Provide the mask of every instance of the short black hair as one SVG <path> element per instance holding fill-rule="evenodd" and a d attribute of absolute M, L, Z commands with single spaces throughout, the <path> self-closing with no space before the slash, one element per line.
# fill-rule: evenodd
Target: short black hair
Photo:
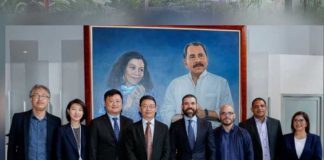
<path fill-rule="evenodd" d="M 185 46 L 183 56 L 184 60 L 185 59 L 187 55 L 187 51 L 188 47 L 193 46 L 201 46 L 203 49 L 207 57 L 207 52 L 206 48 L 204 44 L 200 42 L 192 42 L 190 43 L 189 43 Z"/>
<path fill-rule="evenodd" d="M 106 91 L 104 95 L 104 101 L 106 101 L 106 98 L 109 97 L 110 97 L 117 94 L 120 95 L 120 96 L 123 102 L 123 97 L 120 91 L 116 89 L 112 89 L 107 91 Z"/>
<path fill-rule="evenodd" d="M 154 97 L 150 95 L 145 95 L 140 98 L 140 104 L 139 102 L 140 107 L 142 103 L 144 100 L 150 100 L 154 101 L 154 102 L 156 106 L 156 101 Z"/>
<path fill-rule="evenodd" d="M 305 129 L 306 133 L 309 133 L 310 128 L 310 124 L 309 117 L 307 113 L 302 111 L 297 111 L 299 112 L 296 112 L 293 116 L 291 120 L 291 128 L 293 133 L 295 133 L 295 129 L 293 125 L 295 117 L 299 115 L 303 116 L 303 117 L 305 120 L 307 124 L 306 128 Z"/>
<path fill-rule="evenodd" d="M 182 105 L 184 101 L 184 99 L 191 97 L 193 97 L 196 101 L 196 103 L 198 103 L 197 100 L 196 96 L 195 96 L 193 94 L 189 94 L 185 95 L 182 99 Z"/>
<path fill-rule="evenodd" d="M 250 107 L 254 107 L 253 106 L 256 101 L 263 101 L 265 105 L 267 104 L 265 100 L 263 98 L 259 97 L 255 98 L 252 102 L 252 106 Z"/>
<path fill-rule="evenodd" d="M 70 101 L 67 106 L 66 109 L 66 118 L 70 123 L 71 119 L 71 118 L 68 112 L 69 108 L 70 109 L 73 104 L 78 104 L 82 107 L 83 111 L 83 115 L 81 119 L 80 120 L 81 123 L 87 116 L 87 108 L 85 104 L 82 100 L 78 99 L 73 99 L 75 100 Z"/>

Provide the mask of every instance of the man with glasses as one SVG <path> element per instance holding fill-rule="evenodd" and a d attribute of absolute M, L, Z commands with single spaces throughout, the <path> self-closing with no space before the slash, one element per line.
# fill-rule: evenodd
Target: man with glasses
<path fill-rule="evenodd" d="M 54 149 L 53 143 L 56 136 L 56 131 L 59 126 L 61 126 L 61 119 L 47 112 L 48 105 L 50 100 L 50 91 L 46 86 L 37 84 L 38 85 L 34 85 L 30 91 L 29 95 L 32 107 L 32 109 L 28 111 L 20 113 L 15 113 L 12 119 L 9 135 L 8 151 L 7 158 L 9 160 L 55 160 L 53 148 Z"/>
<path fill-rule="evenodd" d="M 183 58 L 183 62 L 185 66 L 190 72 L 171 81 L 171 82 L 167 88 L 165 94 L 163 107 L 161 109 L 161 113 L 162 121 L 168 125 L 173 122 L 181 118 L 181 108 L 179 107 L 182 103 L 181 100 L 184 95 L 188 94 L 192 94 L 196 96 L 199 103 L 197 107 L 197 116 L 200 118 L 207 118 L 214 121 L 218 120 L 218 116 L 216 112 L 222 104 L 233 104 L 232 98 L 229 86 L 227 80 L 217 75 L 211 73 L 207 71 L 208 61 L 207 53 L 206 48 L 202 43 L 198 42 L 193 42 L 186 45 L 184 49 Z M 216 126 L 216 123 L 213 123 L 213 126 Z"/>
<path fill-rule="evenodd" d="M 126 157 L 125 150 L 124 141 L 126 130 L 132 125 L 133 121 L 126 117 L 121 115 L 122 108 L 123 102 L 123 97 L 120 91 L 116 90 L 117 89 L 113 89 L 106 92 L 104 96 L 105 106 L 106 110 L 106 114 L 94 119 L 90 125 L 89 138 L 89 146 L 88 144 L 89 152 L 89 160 L 103 160 L 107 159 L 118 160 L 122 160 L 127 159 Z"/>
<path fill-rule="evenodd" d="M 245 129 L 241 128 L 234 124 L 235 116 L 234 110 L 232 106 L 227 104 L 221 106 L 220 111 L 220 118 L 222 125 L 215 129 L 214 133 L 215 137 L 216 147 L 216 159 L 225 160 L 252 160 L 254 159 L 254 155 L 252 143 L 251 138 L 249 134 Z"/>
<path fill-rule="evenodd" d="M 142 118 L 141 120 L 133 124 L 132 128 L 128 132 L 126 143 L 127 153 L 129 160 L 169 160 L 169 143 L 168 126 L 160 122 L 155 119 L 156 111 L 157 111 L 156 100 L 151 95 L 146 95 L 140 98 L 139 107 L 140 114 Z"/>
<path fill-rule="evenodd" d="M 252 140 L 255 153 L 255 160 L 275 160 L 279 159 L 279 156 L 282 144 L 282 138 L 283 138 L 281 126 L 280 121 L 276 119 L 266 116 L 267 111 L 267 107 L 266 102 L 263 98 L 255 98 L 252 102 L 251 112 L 253 112 L 253 116 L 245 121 L 238 125 L 244 128 L 250 133 Z"/>
<path fill-rule="evenodd" d="M 187 94 L 182 99 L 182 111 L 185 116 L 181 119 L 171 124 L 170 131 L 171 155 L 171 160 L 187 160 L 191 159 L 196 160 L 208 160 L 206 159 L 214 160 L 215 151 L 215 147 L 213 133 L 211 123 L 205 119 L 201 119 L 196 116 L 197 110 L 197 100 L 195 96 L 191 94 Z"/>

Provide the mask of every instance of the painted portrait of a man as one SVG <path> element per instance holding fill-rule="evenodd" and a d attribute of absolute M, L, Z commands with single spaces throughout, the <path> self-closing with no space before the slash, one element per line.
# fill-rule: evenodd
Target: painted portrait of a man
<path fill-rule="evenodd" d="M 213 119 L 213 115 L 219 111 L 219 106 L 226 103 L 234 106 L 239 116 L 240 105 L 240 31 L 228 30 L 162 27 L 120 27 L 106 26 L 104 27 L 91 27 L 91 34 L 90 38 L 91 42 L 92 82 L 92 119 L 105 113 L 103 97 L 104 92 L 112 88 L 120 90 L 123 95 L 123 109 L 122 114 L 131 118 L 135 121 L 140 119 L 138 108 L 139 99 L 144 95 L 151 95 L 155 97 L 157 101 L 157 114 L 156 118 L 169 125 L 175 114 L 181 114 L 181 99 L 183 95 L 190 94 L 194 94 L 197 98 L 198 106 L 197 115 L 208 116 Z"/>

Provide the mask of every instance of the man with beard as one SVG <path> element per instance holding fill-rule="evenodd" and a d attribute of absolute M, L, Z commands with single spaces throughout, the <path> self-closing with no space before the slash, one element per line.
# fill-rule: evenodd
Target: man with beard
<path fill-rule="evenodd" d="M 184 95 L 188 94 L 192 94 L 196 96 L 200 104 L 197 107 L 197 116 L 200 118 L 207 118 L 214 121 L 218 119 L 218 115 L 215 111 L 219 109 L 222 104 L 233 104 L 232 98 L 229 86 L 227 80 L 217 75 L 211 73 L 207 71 L 208 61 L 207 52 L 205 47 L 202 43 L 198 42 L 193 42 L 186 45 L 184 51 L 183 58 L 183 62 L 190 73 L 179 77 L 173 80 L 169 85 L 166 90 L 165 95 L 163 106 L 160 111 L 163 123 L 170 125 L 171 118 L 173 122 L 181 118 L 180 114 L 181 110 L 179 106 L 182 104 L 181 99 Z M 213 126 L 216 126 L 216 123 L 213 123 Z"/>
<path fill-rule="evenodd" d="M 254 158 L 253 148 L 251 138 L 249 134 L 245 129 L 241 128 L 234 124 L 235 117 L 235 113 L 233 107 L 230 105 L 226 104 L 221 106 L 220 113 L 220 118 L 222 125 L 215 129 L 214 133 L 215 137 L 216 147 L 216 156 L 215 154 L 216 159 L 225 160 L 253 160 Z"/>
<path fill-rule="evenodd" d="M 170 135 L 171 153 L 170 157 L 174 160 L 186 160 L 190 159 L 195 160 L 216 159 L 212 156 L 215 156 L 215 148 L 214 139 L 212 131 L 212 127 L 210 122 L 204 119 L 199 118 L 196 116 L 197 112 L 197 98 L 191 94 L 186 94 L 182 99 L 182 110 L 184 115 L 183 118 L 171 124 L 170 131 Z"/>

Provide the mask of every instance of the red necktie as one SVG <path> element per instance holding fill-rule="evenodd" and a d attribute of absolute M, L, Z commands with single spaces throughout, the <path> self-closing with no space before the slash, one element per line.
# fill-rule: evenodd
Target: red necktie
<path fill-rule="evenodd" d="M 150 124 L 152 123 L 148 122 L 147 123 L 147 124 L 145 132 L 146 149 L 147 153 L 147 160 L 151 160 L 152 150 L 153 143 L 151 129 Z"/>

